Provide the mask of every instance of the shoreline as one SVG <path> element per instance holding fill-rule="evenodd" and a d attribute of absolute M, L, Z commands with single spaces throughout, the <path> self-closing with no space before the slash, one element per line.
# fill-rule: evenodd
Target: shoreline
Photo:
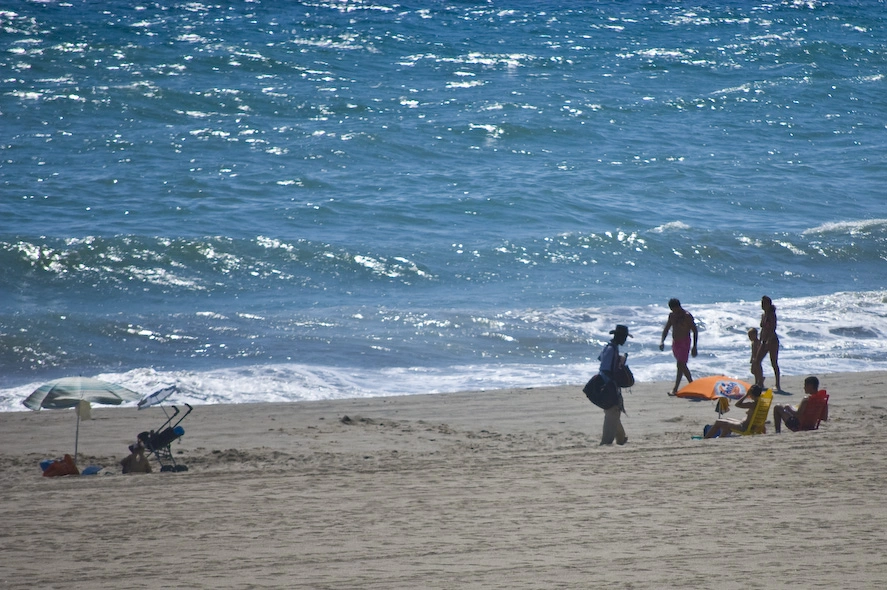
<path fill-rule="evenodd" d="M 154 587 L 174 579 L 177 586 L 198 588 L 293 587 L 433 588 L 550 587 L 693 587 L 748 578 L 750 547 L 767 555 L 753 560 L 754 577 L 769 587 L 788 587 L 801 574 L 825 587 L 863 588 L 887 585 L 887 566 L 879 551 L 887 525 L 879 494 L 887 480 L 884 388 L 887 372 L 818 374 L 831 396 L 830 419 L 816 432 L 774 434 L 770 415 L 767 435 L 706 441 L 691 439 L 716 417 L 713 403 L 667 397 L 668 382 L 638 383 L 625 395 L 627 446 L 598 447 L 604 413 L 584 399 L 582 385 L 326 401 L 200 406 L 184 421 L 185 435 L 172 446 L 177 460 L 190 470 L 155 474 L 119 475 L 119 463 L 138 432 L 159 426 L 165 419 L 161 409 L 97 407 L 80 426 L 78 466 L 103 465 L 116 474 L 43 479 L 38 461 L 73 451 L 75 413 L 66 411 L 0 413 L 0 514 L 7 532 L 6 566 L 0 564 L 0 586 L 7 588 L 47 587 L 64 579 L 67 587 L 89 588 Z M 785 376 L 782 383 L 790 395 L 775 395 L 774 403 L 799 403 L 804 376 Z M 170 561 L 148 559 L 152 546 L 178 558 Z M 716 540 L 709 538 L 720 522 L 728 523 Z"/>

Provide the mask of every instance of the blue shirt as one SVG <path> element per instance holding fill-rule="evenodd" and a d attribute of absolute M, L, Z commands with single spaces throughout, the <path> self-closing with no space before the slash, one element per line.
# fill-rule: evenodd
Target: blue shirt
<path fill-rule="evenodd" d="M 616 358 L 618 354 L 618 346 L 610 342 L 605 347 L 599 357 L 600 362 L 599 372 L 606 382 L 609 382 L 613 377 L 613 370 L 616 365 Z"/>

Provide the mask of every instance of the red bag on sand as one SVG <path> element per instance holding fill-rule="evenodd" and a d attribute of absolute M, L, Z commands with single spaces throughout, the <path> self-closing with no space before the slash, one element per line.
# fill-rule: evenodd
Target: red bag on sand
<path fill-rule="evenodd" d="M 57 460 L 53 462 L 44 470 L 43 475 L 45 477 L 50 477 L 72 475 L 79 475 L 79 471 L 72 458 L 69 454 L 65 454 L 63 459 Z"/>

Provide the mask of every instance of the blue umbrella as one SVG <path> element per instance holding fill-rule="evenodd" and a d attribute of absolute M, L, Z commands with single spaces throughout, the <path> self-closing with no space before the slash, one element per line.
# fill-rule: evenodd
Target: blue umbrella
<path fill-rule="evenodd" d="M 173 393 L 177 391 L 177 385 L 173 385 L 154 392 L 155 393 L 150 394 L 139 401 L 138 406 L 139 410 L 153 406 L 162 402 L 168 398 Z"/>

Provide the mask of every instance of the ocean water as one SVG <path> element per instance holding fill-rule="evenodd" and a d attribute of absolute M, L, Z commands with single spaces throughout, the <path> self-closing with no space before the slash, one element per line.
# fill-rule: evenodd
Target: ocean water
<path fill-rule="evenodd" d="M 657 348 L 670 297 L 679 297 L 700 324 L 700 355 L 689 364 L 694 373 L 748 376 L 746 328 L 759 324 L 761 295 L 771 295 L 778 309 L 783 374 L 887 369 L 887 10 L 884 2 L 722 2 L 714 6 L 649 2 L 432 2 L 410 5 L 379 2 L 40 2 L 11 0 L 0 12 L 0 411 L 24 410 L 20 400 L 46 380 L 69 375 L 100 376 L 145 393 L 176 383 L 181 401 L 208 403 L 290 401 L 582 383 L 596 370 L 596 358 L 614 323 L 628 323 L 634 336 L 625 349 L 640 380 L 673 380 L 673 358 Z"/>

